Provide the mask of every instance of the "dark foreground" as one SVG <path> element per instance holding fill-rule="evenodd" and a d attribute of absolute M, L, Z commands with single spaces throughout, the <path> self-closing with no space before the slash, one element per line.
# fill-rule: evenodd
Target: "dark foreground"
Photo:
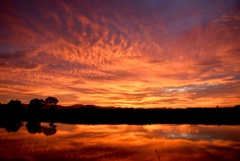
<path fill-rule="evenodd" d="M 234 125 L 240 125 L 240 108 L 199 108 L 177 109 L 140 109 L 126 108 L 128 109 L 120 108 L 76 108 L 50 109 L 28 110 L 30 109 L 17 110 L 2 108 L 0 111 L 0 123 L 17 120 L 26 121 L 32 120 L 42 122 L 52 122 L 74 124 L 201 124 Z"/>

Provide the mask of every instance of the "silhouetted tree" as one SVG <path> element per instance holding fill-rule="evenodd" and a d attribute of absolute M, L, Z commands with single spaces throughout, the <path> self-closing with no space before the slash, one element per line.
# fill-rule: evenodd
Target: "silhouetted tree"
<path fill-rule="evenodd" d="M 240 105 L 235 105 L 234 108 L 240 109 Z"/>
<path fill-rule="evenodd" d="M 6 105 L 7 104 L 4 104 L 0 103 L 0 109 L 5 109 Z"/>
<path fill-rule="evenodd" d="M 240 105 L 235 105 L 234 108 L 239 111 L 240 111 Z"/>
<path fill-rule="evenodd" d="M 16 100 L 12 100 L 8 102 L 7 106 L 9 109 L 18 110 L 23 110 L 24 108 L 21 102 L 22 101 Z"/>
<path fill-rule="evenodd" d="M 47 105 L 51 105 L 51 109 L 55 108 L 58 102 L 58 99 L 54 97 L 47 97 L 45 100 L 45 104 Z"/>
<path fill-rule="evenodd" d="M 32 99 L 29 104 L 28 107 L 30 109 L 40 109 L 45 105 L 45 101 L 42 99 L 34 98 L 36 99 Z"/>

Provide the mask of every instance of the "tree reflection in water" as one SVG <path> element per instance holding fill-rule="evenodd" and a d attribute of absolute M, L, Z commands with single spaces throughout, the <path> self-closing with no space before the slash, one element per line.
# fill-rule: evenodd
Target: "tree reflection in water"
<path fill-rule="evenodd" d="M 52 124 L 54 123 L 49 123 L 49 127 L 43 127 L 43 133 L 47 136 L 53 135 L 57 132 L 56 125 Z"/>
<path fill-rule="evenodd" d="M 57 130 L 56 128 L 57 126 L 53 123 L 49 123 L 48 126 L 42 126 L 40 122 L 32 120 L 30 121 L 28 121 L 26 125 L 27 131 L 31 134 L 42 133 L 47 136 L 53 135 L 56 134 Z M 13 120 L 9 121 L 10 120 L 0 123 L 0 128 L 5 128 L 7 132 L 16 132 L 23 126 L 23 122 L 18 120 Z"/>
<path fill-rule="evenodd" d="M 49 123 L 49 127 L 43 126 L 42 127 L 41 122 L 33 121 L 28 121 L 26 125 L 27 131 L 32 134 L 41 133 L 45 134 L 47 136 L 54 135 L 57 131 L 56 127 L 58 126 L 54 125 L 54 123 Z"/>
<path fill-rule="evenodd" d="M 23 124 L 21 121 L 17 120 L 12 120 L 8 122 L 7 122 L 3 125 L 7 132 L 17 132 Z"/>

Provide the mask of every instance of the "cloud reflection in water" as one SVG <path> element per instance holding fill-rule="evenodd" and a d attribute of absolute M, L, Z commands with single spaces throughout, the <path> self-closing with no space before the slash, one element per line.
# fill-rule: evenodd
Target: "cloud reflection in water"
<path fill-rule="evenodd" d="M 201 125 L 197 126 L 193 125 L 145 125 L 141 126 L 133 125 L 75 125 L 57 124 L 57 134 L 47 137 L 42 133 L 31 134 L 27 133 L 25 125 L 15 133 L 7 133 L 6 130 L 0 129 L 0 160 L 15 160 L 19 159 L 26 160 L 84 160 L 88 161 L 99 160 L 105 161 L 114 160 L 132 161 L 137 160 L 151 161 L 158 160 L 156 152 L 157 151 L 161 161 L 178 160 L 188 160 L 199 161 L 204 159 L 205 161 L 222 160 L 235 160 L 239 158 L 240 144 L 239 134 L 240 134 L 239 126 L 205 126 Z"/>

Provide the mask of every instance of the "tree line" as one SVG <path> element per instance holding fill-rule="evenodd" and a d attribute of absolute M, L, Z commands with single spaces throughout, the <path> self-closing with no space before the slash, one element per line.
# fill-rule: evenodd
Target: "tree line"
<path fill-rule="evenodd" d="M 28 109 L 32 109 L 32 110 L 36 109 L 40 109 L 45 106 L 50 106 L 51 109 L 54 109 L 57 105 L 58 101 L 59 102 L 57 98 L 49 96 L 45 100 L 43 99 L 33 98 L 35 99 L 30 100 L 29 104 L 27 106 Z M 11 100 L 7 103 L 7 107 L 12 108 L 10 109 L 20 110 L 24 109 L 24 105 L 20 102 L 22 101 L 16 100 Z"/>

